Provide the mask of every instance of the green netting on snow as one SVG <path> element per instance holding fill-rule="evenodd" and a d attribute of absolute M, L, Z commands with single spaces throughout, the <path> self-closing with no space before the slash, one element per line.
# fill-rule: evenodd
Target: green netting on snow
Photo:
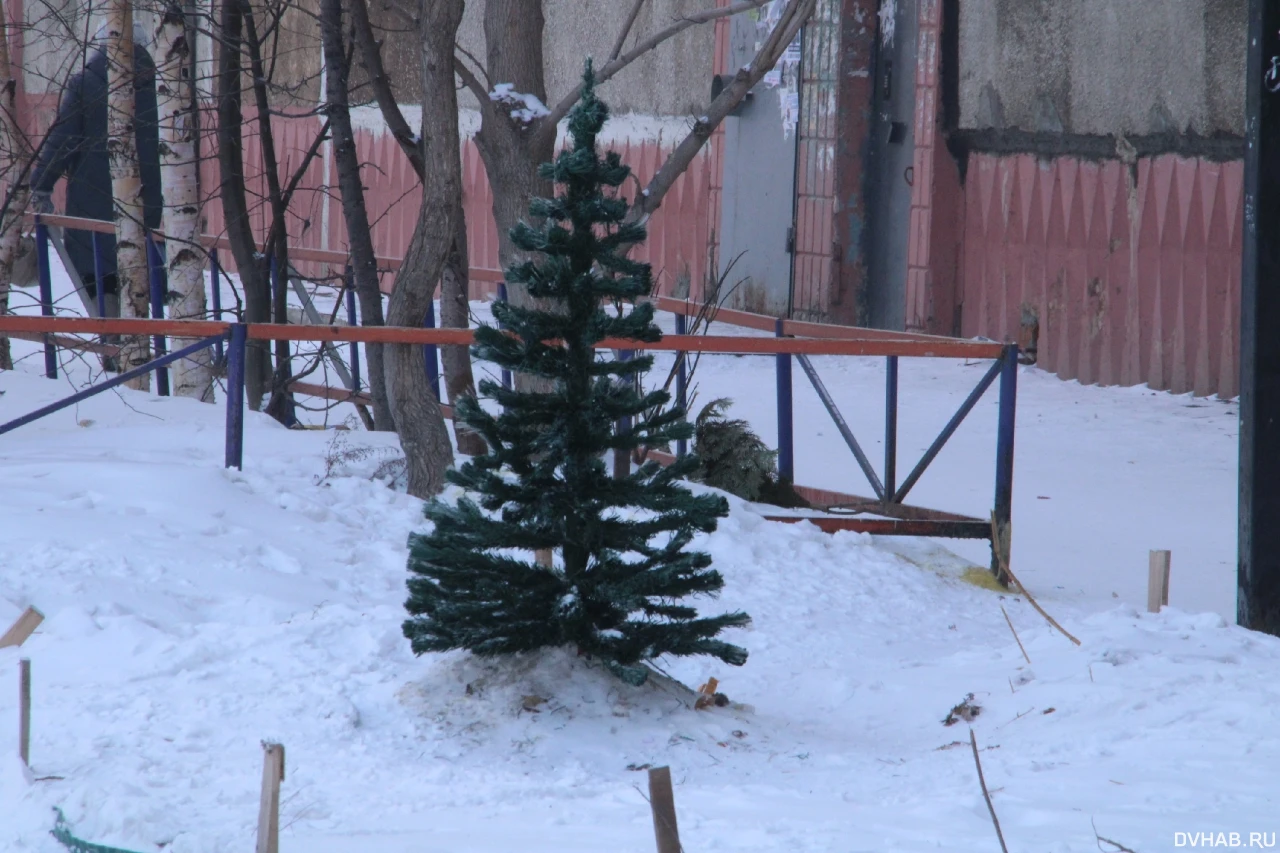
<path fill-rule="evenodd" d="M 88 842 L 78 838 L 72 834 L 61 810 L 55 807 L 55 812 L 57 816 L 55 826 L 50 834 L 72 853 L 136 853 L 132 851 Z"/>

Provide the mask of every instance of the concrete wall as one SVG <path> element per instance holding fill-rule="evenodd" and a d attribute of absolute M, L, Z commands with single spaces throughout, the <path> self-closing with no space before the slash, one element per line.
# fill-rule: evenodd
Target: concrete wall
<path fill-rule="evenodd" d="M 714 32 L 711 24 L 693 27 L 641 58 L 601 89 L 616 114 L 697 115 L 709 104 L 714 61 Z M 547 25 L 544 40 L 549 100 L 555 101 L 569 92 L 580 76 L 585 57 L 606 60 L 631 4 L 615 0 L 543 0 Z M 88 0 L 25 0 L 26 31 L 24 64 L 27 91 L 35 95 L 58 91 L 67 71 L 80 57 Z M 319 0 L 297 0 L 284 17 L 280 29 L 276 81 L 290 93 L 276 92 L 277 101 L 293 105 L 316 103 L 320 94 L 321 51 L 315 14 Z M 370 3 L 370 13 L 384 41 L 384 61 L 403 104 L 415 104 L 420 97 L 417 34 L 406 30 L 406 22 L 377 3 Z M 688 14 L 716 5 L 714 0 L 650 0 L 635 23 L 629 46 Z M 483 0 L 469 0 L 459 42 L 477 57 L 484 57 Z M 204 88 L 212 90 L 212 45 L 206 36 L 197 47 Z M 140 0 L 137 7 L 150 26 L 150 14 L 144 10 L 158 0 Z M 476 106 L 471 94 L 465 90 L 460 93 L 463 108 Z M 205 17 L 211 7 L 208 0 L 196 0 Z M 97 15 L 87 26 L 90 35 L 97 24 Z"/>
<path fill-rule="evenodd" d="M 1245 44 L 1247 0 L 960 0 L 960 124 L 967 129 L 1014 128 L 1034 132 L 1084 134 L 1243 134 Z"/>
<path fill-rule="evenodd" d="M 709 104 L 714 60 L 714 33 L 711 24 L 695 26 L 641 58 L 599 90 L 616 114 L 631 112 L 655 115 L 697 115 Z M 592 55 L 599 64 L 606 60 L 632 4 L 621 0 L 544 0 L 545 29 L 544 48 L 549 101 L 557 101 L 577 84 L 585 58 Z M 715 0 L 649 0 L 635 22 L 628 46 L 666 27 L 684 15 L 715 6 Z M 469 0 L 460 32 L 460 45 L 481 59 L 486 54 L 483 28 L 484 0 Z M 459 93 L 463 108 L 476 106 L 468 91 Z"/>

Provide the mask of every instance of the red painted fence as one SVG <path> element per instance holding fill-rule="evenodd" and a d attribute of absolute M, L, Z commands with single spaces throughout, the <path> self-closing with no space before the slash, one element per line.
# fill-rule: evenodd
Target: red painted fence
<path fill-rule="evenodd" d="M 675 184 L 649 223 L 649 240 L 635 249 L 634 257 L 652 263 L 659 291 L 669 293 L 677 276 L 688 273 L 696 291 L 705 276 L 711 229 L 711 172 L 709 158 L 700 154 Z M 390 134 L 359 130 L 356 137 L 376 251 L 379 256 L 403 257 L 411 238 L 421 200 L 421 187 L 409 164 Z M 342 251 L 346 249 L 346 227 L 337 190 L 336 164 L 321 152 L 306 170 L 290 210 L 288 225 L 291 246 Z M 472 298 L 482 298 L 494 294 L 499 278 L 498 236 L 492 213 L 492 195 L 477 147 L 468 139 L 462 150 L 463 185 L 471 269 L 478 271 L 496 271 L 485 280 L 472 280 Z M 288 181 L 305 157 L 319 129 L 319 119 L 289 119 L 272 123 L 282 182 Z M 269 217 L 259 135 L 248 125 L 245 136 L 244 160 L 256 234 L 264 235 Z M 648 183 L 671 148 L 644 140 L 624 142 L 616 148 L 642 183 Z M 204 234 L 222 235 L 225 225 L 217 193 L 219 174 L 217 160 L 206 157 L 202 164 L 202 181 L 206 190 Z M 324 266 L 301 261 L 297 266 L 306 274 L 323 275 L 329 272 Z M 636 190 L 633 183 L 622 191 L 631 198 Z M 204 151 L 213 151 L 213 139 L 208 138 Z"/>
<path fill-rule="evenodd" d="M 1116 161 L 1096 163 L 1067 158 L 1042 161 L 1031 155 L 1005 156 L 973 155 L 965 183 L 961 282 L 963 334 L 1015 340 L 1024 312 L 1039 318 L 1039 365 L 1065 378 L 1088 383 L 1131 385 L 1147 383 L 1154 389 L 1231 397 L 1238 393 L 1237 317 L 1240 303 L 1243 164 L 1166 156 L 1140 160 L 1133 168 Z"/>

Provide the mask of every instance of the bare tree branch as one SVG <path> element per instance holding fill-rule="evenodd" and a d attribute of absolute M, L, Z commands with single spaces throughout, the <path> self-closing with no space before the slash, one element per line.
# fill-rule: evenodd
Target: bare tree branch
<path fill-rule="evenodd" d="M 358 44 L 374 95 L 385 122 L 417 174 L 420 182 L 423 178 L 424 164 L 420 141 L 409 126 L 394 96 L 389 78 L 386 74 L 379 44 L 375 38 L 365 0 L 351 0 L 350 7 L 355 40 Z"/>
<path fill-rule="evenodd" d="M 462 81 L 478 100 L 482 113 L 486 110 L 489 103 L 489 91 L 479 79 L 466 65 L 460 58 L 455 57 L 455 71 Z"/>
<path fill-rule="evenodd" d="M 624 55 L 614 58 L 596 71 L 596 85 L 602 85 L 639 58 L 685 30 L 697 25 L 757 9 L 766 4 L 770 0 L 741 0 L 726 7 L 708 9 L 682 18 L 639 43 Z M 555 134 L 558 122 L 566 116 L 581 96 L 581 84 L 579 84 L 558 103 L 542 121 L 534 136 Z M 631 14 L 638 14 L 640 2 Z M 788 20 L 784 11 L 782 21 Z M 781 29 L 784 23 L 780 22 L 777 29 Z"/>
<path fill-rule="evenodd" d="M 636 0 L 615 42 L 614 46 L 609 55 L 609 61 L 616 60 L 620 54 L 639 14 L 647 0 Z"/>
<path fill-rule="evenodd" d="M 715 129 L 778 61 L 785 50 L 814 12 L 817 0 L 789 0 L 777 24 L 751 63 L 737 72 L 732 81 L 711 103 L 706 113 L 696 121 L 691 131 L 666 160 L 632 209 L 632 218 L 644 221 L 657 209 L 677 178 L 684 172 Z"/>

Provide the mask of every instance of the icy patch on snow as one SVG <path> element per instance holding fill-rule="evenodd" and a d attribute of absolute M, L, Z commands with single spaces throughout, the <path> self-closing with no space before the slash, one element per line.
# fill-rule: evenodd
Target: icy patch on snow
<path fill-rule="evenodd" d="M 489 94 L 490 101 L 514 107 L 509 111 L 512 118 L 526 124 L 548 116 L 550 112 L 544 103 L 535 95 L 515 91 L 513 83 L 498 83 Z"/>

